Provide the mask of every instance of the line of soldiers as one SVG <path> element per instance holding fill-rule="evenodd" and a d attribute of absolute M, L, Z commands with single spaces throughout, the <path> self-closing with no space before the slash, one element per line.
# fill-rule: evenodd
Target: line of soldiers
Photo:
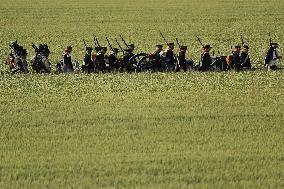
<path fill-rule="evenodd" d="M 181 46 L 177 38 L 177 43 L 179 47 L 176 55 L 174 51 L 175 47 L 175 43 L 166 41 L 167 47 L 164 51 L 162 43 L 157 45 L 153 53 L 134 53 L 135 49 L 135 44 L 127 44 L 121 36 L 126 48 L 122 48 L 117 39 L 116 42 L 119 48 L 113 48 L 108 39 L 106 38 L 109 45 L 110 52 L 108 53 L 108 48 L 100 45 L 96 37 L 95 38 L 95 48 L 88 46 L 84 40 L 86 52 L 81 66 L 76 58 L 73 62 L 72 59 L 72 47 L 68 46 L 64 51 L 63 58 L 56 66 L 56 71 L 59 73 L 67 73 L 81 70 L 83 73 L 96 73 L 101 72 L 103 73 L 116 71 L 121 72 L 131 72 L 154 71 L 152 72 L 177 71 L 175 72 L 193 70 L 204 71 L 222 71 L 233 70 L 237 71 L 248 70 L 252 69 L 249 53 L 249 46 L 245 44 L 241 45 L 236 45 L 228 56 L 212 56 L 210 52 L 212 48 L 210 45 L 203 45 L 200 39 L 198 38 L 203 48 L 203 52 L 199 64 L 195 65 L 192 60 L 186 58 L 187 46 L 182 45 Z M 27 55 L 27 51 L 15 41 L 10 44 L 11 51 L 5 63 L 9 66 L 11 72 L 14 73 L 19 72 L 26 73 L 28 72 Z M 40 44 L 38 47 L 32 43 L 35 53 L 31 61 L 32 69 L 37 73 L 51 73 L 51 65 L 49 61 L 50 50 L 47 44 Z M 265 65 L 268 70 L 277 70 L 278 66 L 278 60 L 282 58 L 277 51 L 278 45 L 279 44 L 270 42 L 270 47 L 265 58 Z M 123 54 L 119 57 L 119 52 Z"/>

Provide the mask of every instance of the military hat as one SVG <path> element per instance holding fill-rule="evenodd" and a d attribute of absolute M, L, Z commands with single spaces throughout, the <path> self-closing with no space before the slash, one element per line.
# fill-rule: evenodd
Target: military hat
<path fill-rule="evenodd" d="M 128 48 L 123 50 L 127 52 L 129 52 L 133 50 L 129 48 Z"/>
<path fill-rule="evenodd" d="M 135 48 L 135 45 L 134 44 L 130 44 L 129 46 L 128 44 L 128 47 Z"/>
<path fill-rule="evenodd" d="M 25 49 L 21 46 L 20 45 L 19 50 L 20 54 L 23 55 L 27 55 L 28 54 L 26 49 Z"/>
<path fill-rule="evenodd" d="M 278 43 L 271 43 L 271 46 L 278 46 Z"/>
<path fill-rule="evenodd" d="M 119 50 L 120 49 L 116 48 L 111 49 L 115 52 L 119 52 Z"/>
<path fill-rule="evenodd" d="M 163 48 L 163 45 L 159 44 L 157 44 L 156 47 L 159 48 Z"/>
<path fill-rule="evenodd" d="M 107 47 L 101 47 L 102 52 L 103 51 L 107 51 Z"/>
<path fill-rule="evenodd" d="M 180 46 L 180 49 L 183 50 L 187 50 L 187 46 Z"/>
<path fill-rule="evenodd" d="M 98 46 L 96 48 L 95 46 L 95 51 L 98 52 L 102 50 L 102 48 Z"/>
<path fill-rule="evenodd" d="M 39 44 L 39 48 L 38 46 L 39 51 L 45 50 L 44 49 L 44 45 L 43 44 Z"/>
<path fill-rule="evenodd" d="M 43 44 L 43 49 L 45 53 L 50 54 L 51 53 L 47 44 Z"/>
<path fill-rule="evenodd" d="M 243 48 L 248 49 L 249 49 L 249 46 L 247 45 L 243 45 Z"/>
<path fill-rule="evenodd" d="M 240 45 L 236 45 L 235 48 L 241 48 L 241 46 Z"/>
<path fill-rule="evenodd" d="M 174 46 L 174 43 L 172 42 L 167 44 L 169 45 L 167 46 Z"/>
<path fill-rule="evenodd" d="M 208 44 L 204 46 L 204 49 L 210 49 L 214 47 L 212 47 Z"/>
<path fill-rule="evenodd" d="M 72 50 L 72 46 L 67 46 L 66 50 L 67 52 L 71 52 Z"/>
<path fill-rule="evenodd" d="M 92 51 L 94 49 L 91 47 L 86 47 L 86 51 Z"/>

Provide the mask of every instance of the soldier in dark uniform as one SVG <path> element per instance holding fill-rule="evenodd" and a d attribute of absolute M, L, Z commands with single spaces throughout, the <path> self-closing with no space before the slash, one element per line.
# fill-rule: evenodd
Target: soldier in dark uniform
<path fill-rule="evenodd" d="M 63 57 L 63 72 L 66 73 L 73 72 L 74 70 L 71 57 L 72 48 L 73 47 L 69 46 L 65 49 Z"/>
<path fill-rule="evenodd" d="M 101 49 L 96 56 L 95 62 L 96 66 L 97 72 L 105 72 L 106 70 L 106 60 L 107 56 L 106 58 L 107 47 L 101 47 Z"/>
<path fill-rule="evenodd" d="M 199 71 L 209 71 L 211 68 L 212 61 L 212 57 L 210 55 L 210 50 L 213 48 L 209 45 L 205 45 L 203 49 L 203 53 L 201 57 L 201 59 Z"/>
<path fill-rule="evenodd" d="M 157 71 L 162 71 L 163 69 L 163 56 L 162 58 L 163 50 L 163 45 L 158 44 L 157 46 L 156 44 L 156 49 L 153 53 L 153 54 L 150 55 L 150 59 L 152 63 L 152 70 L 156 72 Z"/>
<path fill-rule="evenodd" d="M 177 64 L 176 71 L 181 71 L 179 70 L 187 71 L 188 67 L 187 69 L 186 58 L 186 56 L 187 46 L 180 46 L 180 48 L 179 52 L 177 56 Z"/>
<path fill-rule="evenodd" d="M 49 48 L 47 44 L 39 44 L 39 47 L 35 46 L 37 45 L 32 44 L 32 46 L 35 50 L 35 54 L 31 61 L 32 66 L 33 70 L 34 70 L 38 73 L 50 73 L 51 71 L 51 65 L 48 58 L 49 58 L 50 52 Z"/>
<path fill-rule="evenodd" d="M 128 47 L 131 51 L 133 53 L 135 49 L 135 45 L 134 44 L 130 44 L 129 46 L 128 44 Z"/>
<path fill-rule="evenodd" d="M 108 70 L 109 72 L 114 70 L 118 70 L 119 69 L 118 56 L 118 52 L 119 52 L 118 48 L 113 48 L 108 56 L 107 61 L 108 59 Z"/>
<path fill-rule="evenodd" d="M 241 47 L 240 45 L 236 45 L 233 50 L 232 54 L 228 55 L 227 59 L 227 63 L 228 63 L 230 69 L 237 71 L 240 71 L 241 69 L 241 57 L 240 55 Z"/>
<path fill-rule="evenodd" d="M 282 56 L 280 56 L 277 50 L 278 46 L 278 44 L 276 43 L 271 43 L 270 47 L 265 58 L 265 65 L 268 69 L 268 71 L 275 70 L 277 70 L 278 66 L 277 63 L 278 65 L 278 60 L 282 58 Z"/>
<path fill-rule="evenodd" d="M 130 62 L 131 57 L 134 56 L 133 49 L 129 48 L 128 49 L 124 49 L 124 55 L 122 56 L 121 63 L 121 70 L 122 72 L 125 68 L 127 70 L 125 71 L 131 72 L 133 67 L 133 62 Z"/>
<path fill-rule="evenodd" d="M 249 46 L 247 45 L 243 45 L 243 49 L 240 56 L 241 66 L 242 70 L 246 70 L 251 69 L 251 64 L 249 54 Z"/>
<path fill-rule="evenodd" d="M 88 73 L 93 73 L 95 68 L 94 62 L 92 57 L 92 53 L 93 49 L 92 47 L 86 47 L 86 52 L 84 58 L 84 65 L 83 63 L 82 68 L 83 72 Z"/>
<path fill-rule="evenodd" d="M 27 58 L 27 50 L 22 47 L 24 46 L 20 46 L 15 40 L 15 42 L 11 42 L 9 46 L 10 46 L 11 50 L 11 51 L 7 60 L 6 59 L 6 64 L 9 65 L 10 69 L 12 73 L 15 73 L 19 71 L 23 73 L 28 73 L 28 66 L 26 58 Z"/>
<path fill-rule="evenodd" d="M 176 58 L 174 54 L 174 43 L 169 43 L 167 48 L 164 54 L 165 59 L 165 63 L 167 67 L 167 68 L 169 71 L 173 71 L 175 68 L 176 62 Z"/>

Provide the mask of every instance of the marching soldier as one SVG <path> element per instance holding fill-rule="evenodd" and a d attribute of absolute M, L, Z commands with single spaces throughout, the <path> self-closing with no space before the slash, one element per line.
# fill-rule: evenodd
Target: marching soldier
<path fill-rule="evenodd" d="M 164 54 L 165 58 L 165 63 L 167 67 L 168 70 L 173 71 L 175 68 L 176 58 L 174 54 L 174 43 L 168 43 L 168 46 Z"/>
<path fill-rule="evenodd" d="M 150 55 L 150 59 L 152 62 L 152 70 L 156 72 L 157 71 L 162 71 L 163 69 L 163 58 L 162 56 L 164 52 L 163 51 L 163 45 L 159 44 L 157 46 L 156 44 L 156 49 L 153 53 L 153 54 Z"/>
<path fill-rule="evenodd" d="M 277 50 L 278 46 L 278 44 L 276 43 L 271 43 L 270 47 L 265 58 L 265 65 L 268 69 L 268 71 L 270 71 L 277 70 L 278 66 L 278 60 L 282 58 L 282 56 L 280 56 Z"/>
<path fill-rule="evenodd" d="M 129 46 L 128 44 L 128 47 L 132 53 L 133 53 L 135 49 L 135 45 L 134 44 L 130 44 Z"/>
<path fill-rule="evenodd" d="M 240 45 L 236 45 L 233 50 L 232 54 L 228 55 L 227 58 L 227 64 L 228 64 L 230 69 L 232 69 L 236 71 L 240 71 L 241 69 L 241 59 L 240 55 L 241 47 Z"/>
<path fill-rule="evenodd" d="M 246 70 L 251 69 L 251 64 L 249 54 L 249 46 L 247 45 L 243 45 L 243 49 L 241 53 L 240 58 L 241 66 L 242 70 Z"/>
<path fill-rule="evenodd" d="M 210 55 L 210 50 L 213 48 L 209 45 L 205 45 L 203 49 L 203 53 L 201 57 L 201 62 L 200 66 L 199 71 L 209 71 L 211 67 L 212 61 L 212 57 Z"/>
<path fill-rule="evenodd" d="M 179 52 L 177 56 L 177 64 L 176 71 L 180 71 L 182 69 L 183 71 L 187 71 L 188 67 L 187 69 L 186 58 L 186 56 L 187 46 L 180 46 L 180 48 Z"/>
<path fill-rule="evenodd" d="M 96 71 L 98 72 L 102 71 L 102 72 L 106 71 L 106 58 L 107 58 L 105 54 L 106 54 L 107 50 L 107 47 L 100 47 L 101 50 L 100 50 L 96 56 L 95 61 L 96 67 Z"/>
<path fill-rule="evenodd" d="M 121 70 L 122 72 L 125 68 L 127 70 L 125 71 L 131 72 L 133 67 L 133 62 L 130 62 L 132 56 L 134 56 L 133 49 L 129 48 L 125 49 L 124 50 L 124 54 L 121 59 Z"/>
<path fill-rule="evenodd" d="M 71 57 L 72 50 L 72 46 L 68 46 L 64 51 L 63 60 L 63 73 L 67 73 L 75 71 L 74 70 Z"/>
<path fill-rule="evenodd" d="M 117 70 L 119 69 L 118 56 L 118 52 L 119 52 L 118 48 L 112 48 L 112 50 L 111 50 L 109 55 L 108 56 L 107 61 L 108 59 L 108 70 L 109 72 L 115 70 L 113 69 Z"/>
<path fill-rule="evenodd" d="M 92 56 L 93 48 L 91 47 L 86 47 L 86 52 L 84 58 L 84 65 L 83 63 L 82 68 L 83 72 L 88 73 L 93 73 L 95 68 L 94 62 Z"/>

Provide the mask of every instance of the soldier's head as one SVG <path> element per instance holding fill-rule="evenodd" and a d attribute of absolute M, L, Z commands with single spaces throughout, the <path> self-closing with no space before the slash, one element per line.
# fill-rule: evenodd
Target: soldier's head
<path fill-rule="evenodd" d="M 130 51 L 134 51 L 135 47 L 135 45 L 134 44 L 130 44 L 129 46 L 128 44 L 128 48 L 132 50 Z"/>
<path fill-rule="evenodd" d="M 107 51 L 107 47 L 102 47 L 101 49 L 101 53 L 105 54 Z"/>
<path fill-rule="evenodd" d="M 47 44 L 43 44 L 43 50 L 46 56 L 49 56 L 50 52 L 51 53 Z"/>
<path fill-rule="evenodd" d="M 117 48 L 113 48 L 112 51 L 113 53 L 117 54 L 119 51 L 119 49 Z"/>
<path fill-rule="evenodd" d="M 278 43 L 271 43 L 271 47 L 275 49 L 278 48 Z"/>
<path fill-rule="evenodd" d="M 213 48 L 211 46 L 207 44 L 208 45 L 205 45 L 203 50 L 205 51 L 203 52 L 208 52 Z"/>
<path fill-rule="evenodd" d="M 70 53 L 72 52 L 72 46 L 67 46 L 67 49 L 66 47 L 65 52 Z"/>
<path fill-rule="evenodd" d="M 94 48 L 96 49 L 95 50 L 97 53 L 101 51 L 102 49 L 102 48 L 98 46 Z"/>
<path fill-rule="evenodd" d="M 127 54 L 131 53 L 132 51 L 133 50 L 129 48 L 125 48 L 127 49 L 124 49 L 124 52 Z"/>
<path fill-rule="evenodd" d="M 185 52 L 187 51 L 187 46 L 180 46 L 180 51 Z"/>
<path fill-rule="evenodd" d="M 156 50 L 157 52 L 161 52 L 163 49 L 163 45 L 159 44 L 157 45 L 156 46 Z"/>
<path fill-rule="evenodd" d="M 86 52 L 87 54 L 91 54 L 93 50 L 93 48 L 91 47 L 86 47 Z"/>
<path fill-rule="evenodd" d="M 243 45 L 243 50 L 244 52 L 248 52 L 249 50 L 249 46 L 247 45 Z"/>
<path fill-rule="evenodd" d="M 236 45 L 233 50 L 234 53 L 240 53 L 241 49 L 241 46 L 240 45 Z"/>
<path fill-rule="evenodd" d="M 173 50 L 174 50 L 174 43 L 168 43 L 168 49 Z"/>
<path fill-rule="evenodd" d="M 18 43 L 16 42 L 18 41 L 11 41 L 9 45 L 12 49 L 17 51 L 19 48 L 20 47 Z"/>
<path fill-rule="evenodd" d="M 24 49 L 21 45 L 19 48 L 19 52 L 22 57 L 25 58 L 27 57 L 28 53 L 26 49 Z"/>
<path fill-rule="evenodd" d="M 38 50 L 40 51 L 38 52 L 43 52 L 44 51 L 44 47 L 43 44 L 39 44 Z"/>

